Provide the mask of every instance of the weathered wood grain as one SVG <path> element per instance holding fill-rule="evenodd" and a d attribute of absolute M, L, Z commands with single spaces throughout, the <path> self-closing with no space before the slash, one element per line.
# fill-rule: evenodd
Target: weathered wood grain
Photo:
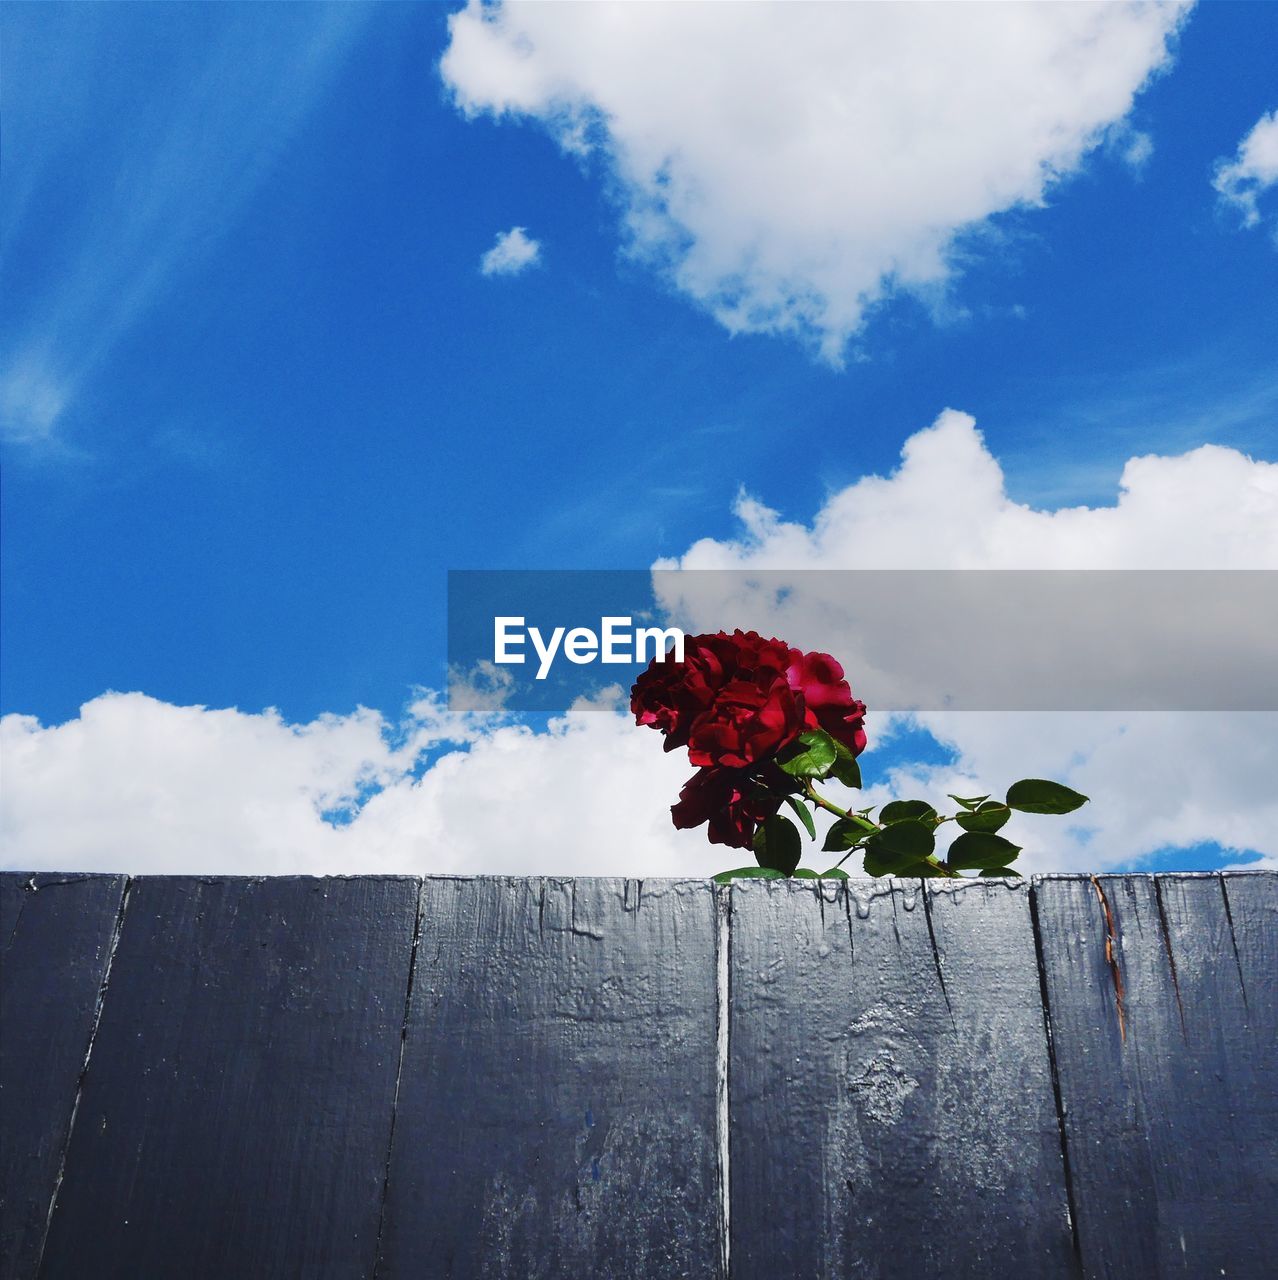
<path fill-rule="evenodd" d="M 524 1280 L 568 1276 L 710 1280 L 721 1272 L 716 1152 L 715 913 L 711 886 L 705 881 L 428 879 L 401 1084 L 378 1276 L 482 1277 Z"/>
<path fill-rule="evenodd" d="M 106 972 L 125 887 L 124 876 L 72 876 L 0 874 L 0 1280 L 18 1280 L 35 1274 L 44 1240 L 47 1218 L 70 1132 L 79 1080 L 96 1020 L 101 985 Z"/>
<path fill-rule="evenodd" d="M 1278 1044 L 1278 891 L 1278 873 L 1241 873 L 1222 874 L 1221 887 L 1231 948 L 1238 968 L 1240 990 L 1244 997 L 1245 1021 L 1259 1041 Z"/>
<path fill-rule="evenodd" d="M 223 879 L 0 875 L 0 1280 L 94 1276 L 602 1277 L 719 1277 L 728 1243 L 732 1277 L 1088 1276 L 1121 1278 L 1273 1275 L 1278 1237 L 1278 875 L 1235 873 L 940 883 L 749 882 L 716 891 L 707 882 L 503 879 Z"/>
<path fill-rule="evenodd" d="M 740 883 L 732 890 L 729 1058 L 732 1277 L 741 1280 L 789 1275 L 834 1280 L 845 1277 L 1070 1276 L 1076 1269 L 1027 886 L 988 880 L 952 885 L 917 881 L 829 882 L 759 881 Z"/>
<path fill-rule="evenodd" d="M 152 1277 L 353 1277 L 372 1273 L 419 891 L 417 880 L 367 877 L 354 880 L 140 878 L 133 880 L 40 1275 L 71 1280 Z"/>
<path fill-rule="evenodd" d="M 1275 1013 L 1275 925 L 1278 921 L 1278 877 L 1262 876 L 1166 875 L 1045 878 L 1036 888 L 1043 957 L 1083 1261 L 1088 1277 L 1272 1277 L 1278 1249 L 1278 1020 Z"/>

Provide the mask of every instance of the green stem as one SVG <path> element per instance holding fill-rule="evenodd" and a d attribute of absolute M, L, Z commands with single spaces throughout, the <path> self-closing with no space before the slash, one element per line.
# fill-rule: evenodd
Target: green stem
<path fill-rule="evenodd" d="M 817 792 L 810 779 L 804 779 L 803 784 L 806 795 L 813 803 L 840 818 L 846 819 L 850 817 L 850 813 L 829 801 Z"/>
<path fill-rule="evenodd" d="M 803 779 L 804 792 L 813 803 L 840 818 L 847 819 L 852 816 L 850 812 L 834 804 L 818 793 L 810 779 Z M 924 862 L 945 877 L 960 878 L 959 873 L 951 869 L 931 854 Z M 836 870 L 855 852 L 863 847 L 859 842 L 851 848 L 835 865 Z M 874 823 L 876 829 L 882 829 L 880 824 Z M 942 817 L 941 822 L 951 820 Z"/>

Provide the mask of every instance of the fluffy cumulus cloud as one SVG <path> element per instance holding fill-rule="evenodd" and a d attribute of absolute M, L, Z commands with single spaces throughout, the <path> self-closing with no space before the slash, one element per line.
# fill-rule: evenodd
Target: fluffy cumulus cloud
<path fill-rule="evenodd" d="M 877 569 L 1173 569 L 1278 568 L 1278 464 L 1253 460 L 1232 449 L 1208 444 L 1178 456 L 1150 455 L 1129 459 L 1123 468 L 1115 505 L 1040 511 L 1009 498 L 1002 469 L 969 414 L 946 409 L 931 426 L 912 435 L 903 446 L 900 468 L 888 477 L 867 476 L 829 497 L 810 525 L 790 523 L 746 493 L 737 500 L 742 536 L 730 541 L 703 540 L 666 566 L 694 569 L 872 568 Z"/>
<path fill-rule="evenodd" d="M 537 263 L 540 257 L 540 242 L 527 236 L 525 228 L 517 226 L 498 234 L 492 247 L 481 256 L 480 271 L 485 276 L 505 276 L 516 275 Z"/>
<path fill-rule="evenodd" d="M 1244 227 L 1254 227 L 1262 221 L 1259 203 L 1261 195 L 1278 183 L 1278 110 L 1262 116 L 1241 142 L 1234 157 L 1219 162 L 1215 171 L 1214 185 L 1222 200 L 1241 213 Z M 1275 242 L 1278 243 L 1278 222 L 1275 222 Z"/>
<path fill-rule="evenodd" d="M 335 868 L 337 832 L 319 818 L 351 801 L 363 787 L 382 785 L 402 772 L 406 761 L 386 743 L 381 716 L 363 709 L 349 716 L 327 716 L 305 726 L 287 724 L 273 711 L 257 714 L 172 705 L 137 694 L 106 694 L 83 706 L 77 719 L 44 729 L 31 717 L 11 715 L 0 721 L 0 745 L 7 781 L 3 803 L 3 841 L 9 863 L 70 868 L 236 870 L 268 873 L 290 869 L 300 863 Z"/>
<path fill-rule="evenodd" d="M 463 112 L 537 119 L 574 155 L 601 155 L 621 211 L 626 245 L 733 330 L 795 333 L 837 361 L 870 307 L 897 288 L 935 298 L 954 272 L 954 239 L 1000 211 L 1043 204 L 1052 183 L 1077 170 L 1085 155 L 1115 130 L 1133 138 L 1125 119 L 1139 90 L 1170 59 L 1169 45 L 1188 7 L 1177 3 L 970 5 L 682 5 L 603 3 L 579 6 L 473 0 L 450 20 L 451 40 L 440 69 Z"/>
<path fill-rule="evenodd" d="M 425 696 L 394 724 L 372 710 L 289 725 L 274 710 L 256 714 L 173 705 L 132 693 L 102 695 L 65 724 L 45 727 L 32 718 L 13 714 L 0 721 L 0 750 L 6 777 L 0 823 L 3 865 L 25 869 L 106 870 L 255 874 L 392 872 L 709 875 L 723 866 L 703 841 L 677 840 L 661 798 L 676 795 L 688 765 L 665 755 L 614 708 L 576 707 L 538 733 L 490 713 L 449 715 L 435 697 Z"/>
<path fill-rule="evenodd" d="M 675 832 L 666 809 L 690 769 L 682 752 L 663 754 L 654 734 L 636 729 L 617 702 L 576 706 L 540 730 L 512 723 L 488 699 L 451 712 L 425 694 L 395 723 L 370 710 L 291 725 L 276 714 L 173 706 L 136 693 L 99 696 L 66 724 L 46 726 L 19 714 L 0 721 L 5 782 L 0 818 L 2 860 L 7 867 L 263 873 L 364 871 L 705 875 L 737 856 L 707 844 L 701 831 Z M 1114 506 L 1037 512 L 1008 498 L 1001 470 L 968 416 L 951 411 L 909 440 L 894 474 L 866 477 L 830 498 L 810 525 L 790 524 L 746 496 L 738 504 L 743 533 L 734 541 L 699 541 L 680 561 L 696 568 L 1278 568 L 1278 466 L 1217 447 L 1129 460 Z M 873 749 L 893 732 L 880 715 L 865 762 L 868 804 L 908 791 L 940 801 L 949 790 L 965 795 L 1027 775 L 1058 777 L 1094 798 L 1071 820 L 1021 818 L 1008 834 L 1025 836 L 1027 868 L 1105 868 L 1163 847 L 1208 841 L 1260 853 L 1278 867 L 1278 714 L 1124 713 L 920 713 L 918 722 L 953 750 L 953 764 L 876 770 Z M 786 599 L 783 627 L 839 603 L 805 594 L 802 581 Z M 706 626 L 723 626 L 724 616 L 704 600 Z"/>
<path fill-rule="evenodd" d="M 1018 864 L 1024 870 L 1097 871 L 1134 860 L 1154 851 L 1211 842 L 1236 852 L 1238 866 L 1278 868 L 1278 798 L 1267 781 L 1278 767 L 1278 714 L 1272 712 L 1180 713 L 983 713 L 920 714 L 919 722 L 956 753 L 953 765 L 896 770 L 872 798 L 885 800 L 893 792 L 924 796 L 940 807 L 949 794 L 976 795 L 1026 775 L 1060 779 L 1090 797 L 1090 804 L 1066 819 L 1017 815 L 1002 832 L 1027 850 Z"/>
<path fill-rule="evenodd" d="M 1176 457 L 1144 456 L 1126 462 L 1115 505 L 1038 511 L 1009 498 L 1000 466 L 967 414 L 949 411 L 905 443 L 900 468 L 888 477 L 869 476 L 831 496 L 810 525 L 789 523 L 746 494 L 737 501 L 743 531 L 736 540 L 704 540 L 661 568 L 735 570 L 679 596 L 679 575 L 664 578 L 666 602 L 696 625 L 708 625 L 726 609 L 744 609 L 789 636 L 854 630 L 836 576 L 797 574 L 789 590 L 742 600 L 739 584 L 756 571 L 796 569 L 1278 569 L 1278 466 L 1212 445 Z M 922 712 L 912 719 L 955 752 L 952 765 L 902 770 L 867 794 L 867 802 L 910 791 L 940 804 L 948 793 L 973 794 L 1026 775 L 1058 778 L 1094 798 L 1075 824 L 1019 818 L 1008 833 L 1032 851 L 1025 863 L 1035 869 L 1098 868 L 1133 859 L 1161 848 L 1215 841 L 1229 848 L 1259 852 L 1278 867 L 1278 800 L 1263 780 L 1278 770 L 1278 712 L 1237 710 L 1228 712 Z M 716 581 L 739 594 L 730 603 L 713 595 Z M 923 625 L 944 629 L 944 620 L 930 619 Z"/>

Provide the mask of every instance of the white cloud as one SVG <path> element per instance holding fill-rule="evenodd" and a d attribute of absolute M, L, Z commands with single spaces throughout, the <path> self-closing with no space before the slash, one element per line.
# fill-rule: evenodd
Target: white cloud
<path fill-rule="evenodd" d="M 1261 217 L 1258 201 L 1260 195 L 1278 183 L 1278 110 L 1261 117 L 1242 141 L 1232 159 L 1219 161 L 1215 170 L 1214 186 L 1223 201 L 1241 212 L 1244 227 L 1254 227 L 1260 223 Z"/>
<path fill-rule="evenodd" d="M 441 873 L 707 875 L 723 868 L 723 852 L 672 828 L 667 810 L 690 769 L 618 711 L 574 708 L 540 733 L 489 717 L 450 716 L 428 695 L 396 726 L 368 709 L 291 725 L 271 711 L 258 714 L 175 706 L 133 692 L 100 696 L 64 725 L 43 727 L 32 717 L 9 715 L 0 722 L 0 747 L 6 779 L 0 821 L 3 864 L 13 868 L 257 874 Z M 429 751 L 433 762 L 422 772 L 413 767 Z"/>
<path fill-rule="evenodd" d="M 897 288 L 934 298 L 952 276 L 955 237 L 1002 210 L 1042 205 L 1053 183 L 1077 170 L 1085 154 L 1122 125 L 1142 84 L 1169 62 L 1169 43 L 1188 9 L 1184 4 L 1032 4 L 1010 5 L 818 4 L 684 5 L 605 3 L 577 6 L 473 0 L 450 19 L 451 41 L 440 68 L 464 113 L 537 118 L 570 154 L 604 156 L 630 253 L 648 261 L 731 330 L 798 334 L 836 362 L 872 305 Z"/>
<path fill-rule="evenodd" d="M 82 707 L 79 717 L 59 726 L 43 728 L 31 717 L 7 716 L 0 723 L 0 742 L 8 781 L 3 802 L 3 840 L 9 862 L 75 869 L 185 869 L 272 873 L 307 864 L 334 868 L 338 833 L 319 820 L 319 813 L 354 795 L 361 783 L 388 782 L 405 763 L 384 743 L 382 717 L 364 709 L 345 717 L 328 716 L 306 725 L 287 725 L 274 711 L 250 716 L 237 711 L 174 706 L 137 694 L 105 694 Z"/>
<path fill-rule="evenodd" d="M 1090 797 L 1089 805 L 1064 819 L 1017 814 L 1002 833 L 1026 849 L 1020 864 L 1024 870 L 1099 871 L 1166 847 L 1181 847 L 1211 841 L 1230 849 L 1259 852 L 1265 860 L 1248 864 L 1278 869 L 1278 799 L 1270 782 L 1278 765 L 1278 712 L 1096 714 L 1092 713 L 972 713 L 925 713 L 918 723 L 955 749 L 958 759 L 953 766 L 916 769 L 893 779 L 894 789 L 942 804 L 948 794 L 973 795 L 1002 787 L 1022 776 L 1056 777 Z"/>
<path fill-rule="evenodd" d="M 517 226 L 497 235 L 494 245 L 482 255 L 480 266 L 481 273 L 485 276 L 518 274 L 540 261 L 540 242 L 527 236 L 525 228 Z"/>
<path fill-rule="evenodd" d="M 1143 173 L 1154 152 L 1154 140 L 1148 132 L 1132 128 L 1124 123 L 1109 129 L 1106 140 L 1106 152 L 1117 157 L 1135 174 L 1139 175 Z"/>
<path fill-rule="evenodd" d="M 703 540 L 663 567 L 749 571 L 825 568 L 967 569 L 1278 569 L 1278 465 L 1209 445 L 1176 457 L 1144 456 L 1126 462 L 1115 506 L 1036 511 L 1009 498 L 998 461 L 988 452 L 971 416 L 951 410 L 905 443 L 900 468 L 888 477 L 868 476 L 830 497 L 809 526 L 786 521 L 747 494 L 737 500 L 743 535 L 735 541 Z M 1261 852 L 1278 867 L 1278 801 L 1265 779 L 1278 772 L 1278 714 L 1266 712 L 1190 713 L 1058 713 L 935 712 L 919 714 L 917 722 L 957 750 L 957 764 L 900 776 L 895 783 L 940 803 L 948 792 L 987 791 L 1026 775 L 1058 778 L 1093 798 L 1077 826 L 1048 819 L 1019 818 L 1008 834 L 1023 834 L 1033 870 L 1108 867 L 1163 847 L 1208 841 Z M 718 626 L 716 619 L 745 612 L 752 622 L 771 612 L 778 632 L 801 644 L 823 633 L 852 630 L 848 602 L 828 594 L 837 578 L 799 574 L 786 597 L 772 605 L 766 591 L 748 600 L 715 600 L 699 582 L 694 595 L 668 599 L 696 626 Z M 867 802 L 889 797 L 883 789 L 867 793 Z M 865 760 L 867 778 L 873 776 L 872 753 Z"/>
<path fill-rule="evenodd" d="M 1208 444 L 1178 456 L 1148 455 L 1129 459 L 1123 468 L 1115 506 L 1035 510 L 1008 497 L 1000 464 L 990 453 L 971 415 L 946 409 L 932 425 L 907 439 L 900 468 L 889 477 L 868 476 L 829 497 L 809 526 L 789 522 L 744 492 L 735 506 L 744 530 L 737 541 L 702 540 L 669 565 L 690 569 L 872 568 L 877 569 L 1169 569 L 1278 568 L 1278 464 L 1254 460 L 1232 449 Z"/>
<path fill-rule="evenodd" d="M 14 714 L 0 722 L 5 783 L 0 828 L 4 865 L 33 869 L 272 873 L 449 872 L 704 875 L 749 858 L 708 844 L 702 831 L 676 832 L 667 809 L 690 770 L 683 753 L 662 753 L 656 734 L 635 728 L 624 712 L 575 707 L 540 731 L 512 724 L 497 711 L 493 690 L 452 715 L 424 694 L 399 724 L 367 709 L 292 726 L 275 714 L 173 706 L 135 693 L 102 695 L 61 726 Z M 830 497 L 811 525 L 790 524 L 745 496 L 737 507 L 745 528 L 739 541 L 699 541 L 681 559 L 690 567 L 779 568 L 1278 567 L 1278 466 L 1215 447 L 1129 460 L 1115 507 L 1034 511 L 1008 498 L 1000 469 L 968 416 L 949 411 L 907 442 L 895 474 L 869 477 Z M 1059 778 L 1094 797 L 1080 821 L 1018 818 L 1030 869 L 1109 867 L 1166 845 L 1210 840 L 1263 853 L 1278 867 L 1278 804 L 1270 781 L 1278 770 L 1278 714 L 924 714 L 919 721 L 958 752 L 957 765 L 892 776 L 867 791 L 867 804 L 900 789 L 933 796 L 997 787 L 1026 774 Z M 888 730 L 872 709 L 865 777 L 876 779 L 875 744 Z M 839 603 L 802 597 L 801 586 L 791 598 L 792 620 Z"/>

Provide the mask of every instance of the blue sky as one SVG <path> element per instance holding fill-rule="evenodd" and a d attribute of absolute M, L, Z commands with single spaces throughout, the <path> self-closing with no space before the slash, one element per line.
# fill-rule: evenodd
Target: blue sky
<path fill-rule="evenodd" d="M 942 289 L 886 292 L 847 339 L 839 366 L 794 332 L 731 332 L 667 272 L 624 252 L 624 193 L 604 151 L 574 156 L 538 113 L 465 115 L 440 73 L 453 6 L 7 5 L 0 14 L 4 175 L 0 188 L 0 404 L 4 409 L 2 710 L 57 725 L 107 690 L 136 691 L 169 704 L 278 710 L 291 723 L 370 706 L 395 717 L 416 688 L 443 680 L 445 572 L 451 568 L 640 567 L 740 529 L 732 505 L 743 488 L 791 521 L 810 523 L 832 493 L 896 467 L 903 443 L 950 405 L 974 416 L 1014 501 L 1038 509 L 1113 505 L 1126 460 L 1220 444 L 1255 459 L 1278 460 L 1277 191 L 1261 191 L 1257 227 L 1217 196 L 1212 174 L 1278 100 L 1278 8 L 1219 0 L 1198 5 L 1173 41 L 1174 56 L 1035 207 L 1005 207 L 960 230 Z M 499 233 L 519 226 L 541 245 L 537 262 L 512 275 L 482 275 L 479 261 Z M 1133 138 L 1153 145 L 1138 164 Z"/>

